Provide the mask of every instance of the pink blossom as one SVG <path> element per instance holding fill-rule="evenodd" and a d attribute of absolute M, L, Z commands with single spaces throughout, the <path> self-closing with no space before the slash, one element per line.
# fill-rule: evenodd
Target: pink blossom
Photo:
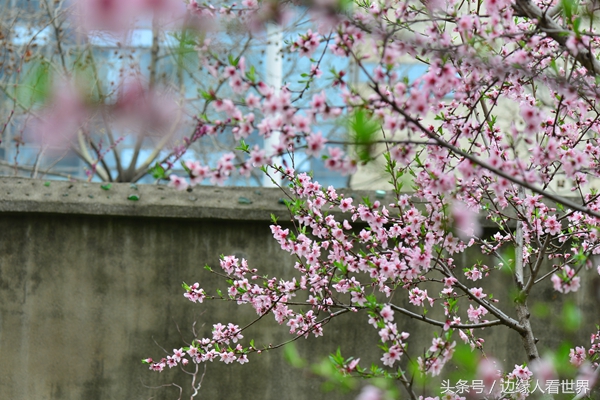
<path fill-rule="evenodd" d="M 132 22 L 132 18 L 136 12 L 136 3 L 131 1 L 109 0 L 78 0 L 76 11 L 82 26 L 86 31 L 95 30 L 108 30 L 117 32 L 121 32 L 129 28 Z"/>
<path fill-rule="evenodd" d="M 220 353 L 220 361 L 225 362 L 223 363 L 227 364 L 231 363 L 236 360 L 235 354 L 232 352 L 230 352 L 224 351 Z"/>
<path fill-rule="evenodd" d="M 458 282 L 458 281 L 456 278 L 452 277 L 446 277 L 448 278 L 444 278 L 444 285 L 448 287 L 452 287 L 454 284 Z"/>
<path fill-rule="evenodd" d="M 301 56 L 311 57 L 314 51 L 319 47 L 320 41 L 318 34 L 314 33 L 309 29 L 304 35 L 300 35 L 297 41 L 293 43 L 292 50 L 298 50 Z"/>
<path fill-rule="evenodd" d="M 266 152 L 264 149 L 260 149 L 256 144 L 250 153 L 250 159 L 254 167 L 259 167 L 266 164 L 270 161 L 266 156 Z"/>
<path fill-rule="evenodd" d="M 590 395 L 593 388 L 597 386 L 598 378 L 598 374 L 596 370 L 598 367 L 596 364 L 595 368 L 588 362 L 584 362 L 579 368 L 579 372 L 576 378 L 576 382 L 581 382 L 586 384 L 580 386 L 578 395 L 573 399 L 578 400 L 585 397 Z"/>
<path fill-rule="evenodd" d="M 170 367 L 168 368 L 172 368 L 176 366 L 177 366 L 177 362 L 173 357 L 169 356 L 167 356 L 166 360 L 167 358 L 166 364 Z"/>
<path fill-rule="evenodd" d="M 384 365 L 391 367 L 395 364 L 394 363 L 400 359 L 402 354 L 403 354 L 403 349 L 398 345 L 392 345 L 388 350 L 383 356 L 381 359 Z"/>
<path fill-rule="evenodd" d="M 581 51 L 586 51 L 589 47 L 590 41 L 589 36 L 580 36 L 572 34 L 567 39 L 565 45 L 569 51 L 573 56 L 577 56 Z"/>
<path fill-rule="evenodd" d="M 257 85 L 257 88 L 260 94 L 265 97 L 268 98 L 273 94 L 273 89 L 263 82 L 259 82 Z"/>
<path fill-rule="evenodd" d="M 312 100 L 311 103 L 312 112 L 317 113 L 319 113 L 325 111 L 326 105 L 327 107 L 326 100 L 326 96 L 324 91 L 322 92 L 314 95 Z"/>
<path fill-rule="evenodd" d="M 355 303 L 360 306 L 364 306 L 367 300 L 363 293 L 361 292 L 352 292 L 351 295 L 353 304 L 354 303 Z"/>
<path fill-rule="evenodd" d="M 352 198 L 345 198 L 340 201 L 340 206 L 339 206 L 342 212 L 347 212 L 351 210 L 353 208 L 352 204 L 353 200 Z"/>
<path fill-rule="evenodd" d="M 512 374 L 517 378 L 523 380 L 528 380 L 533 374 L 529 369 L 527 366 L 514 365 L 516 366 L 512 372 Z"/>
<path fill-rule="evenodd" d="M 562 294 L 580 289 L 582 276 L 593 266 L 587 257 L 600 254 L 598 224 L 600 202 L 591 188 L 600 169 L 599 120 L 595 119 L 596 83 L 585 62 L 556 62 L 587 50 L 596 39 L 582 31 L 557 41 L 551 32 L 540 32 L 533 18 L 517 18 L 509 0 L 484 0 L 482 8 L 460 6 L 453 0 L 432 0 L 421 2 L 368 1 L 363 10 L 341 16 L 335 0 L 318 0 L 312 4 L 327 21 L 293 36 L 289 50 L 315 59 L 297 64 L 301 82 L 293 78 L 285 87 L 271 87 L 247 72 L 246 59 L 237 61 L 201 39 L 197 49 L 212 82 L 201 82 L 214 89 L 199 99 L 202 116 L 195 118 L 200 133 L 185 141 L 185 148 L 201 136 L 232 131 L 235 141 L 248 138 L 258 131 L 259 140 L 279 137 L 271 148 L 253 144 L 241 161 L 229 152 L 208 166 L 184 157 L 179 150 L 163 164 L 182 159 L 190 180 L 171 175 L 170 185 L 180 189 L 206 181 L 222 185 L 236 172 L 249 177 L 254 167 L 265 166 L 283 178 L 291 204 L 291 227 L 270 226 L 278 247 L 292 255 L 294 277 L 265 275 L 234 256 L 222 256 L 220 276 L 228 283 L 224 297 L 233 304 L 249 304 L 260 318 L 269 314 L 294 336 L 323 335 L 328 322 L 342 313 L 367 312 L 369 325 L 377 331 L 381 351 L 378 357 L 392 378 L 404 378 L 397 366 L 406 348 L 406 334 L 398 332 L 398 311 L 437 320 L 442 328 L 416 361 L 421 371 L 437 376 L 455 352 L 450 333 L 457 330 L 461 341 L 484 354 L 484 339 L 477 336 L 488 313 L 502 315 L 507 302 L 470 283 L 492 279 L 501 269 L 514 274 L 501 260 L 488 267 L 477 260 L 493 255 L 502 258 L 506 248 L 522 238 L 523 262 L 533 268 L 539 260 L 550 260 L 553 270 L 540 272 L 538 279 L 551 275 L 552 286 Z M 195 339 L 186 354 L 180 349 L 152 366 L 156 371 L 182 363 L 216 361 L 245 364 L 256 349 L 238 343 L 243 337 L 238 325 L 217 323 L 206 338 Z M 355 187 L 379 185 L 375 178 L 362 180 L 363 170 L 376 169 L 379 161 L 387 168 L 388 192 L 375 192 L 362 202 L 314 180 L 290 155 L 299 150 L 309 157 L 322 157 L 327 168 L 338 174 L 361 173 L 350 180 Z M 256 27 L 270 21 L 281 21 L 287 12 L 282 2 L 245 0 L 215 7 L 190 0 L 188 7 L 192 14 L 209 13 L 229 26 L 231 20 Z M 360 109 L 372 118 L 365 123 L 377 131 L 376 162 L 362 166 L 356 146 L 341 145 L 317 129 L 342 124 Z M 160 95 L 141 85 L 121 91 L 131 99 L 100 107 L 84 99 L 85 117 L 77 121 L 77 129 L 86 128 L 86 118 L 98 110 L 127 110 L 122 114 L 145 114 L 135 109 L 150 110 L 149 122 L 159 115 L 161 103 L 146 97 Z M 529 368 L 516 365 L 507 378 L 529 379 L 534 371 L 547 381 L 554 375 L 550 365 L 531 362 Z M 478 373 L 489 392 L 494 381 L 498 392 L 501 377 L 496 364 L 486 359 L 480 363 Z M 318 79 L 333 54 L 342 64 L 351 59 L 362 83 L 358 87 L 346 68 L 335 68 Z M 577 347 L 571 351 L 571 362 L 583 366 L 587 357 L 592 362 L 600 350 L 593 335 L 590 351 Z M 184 297 L 195 303 L 214 298 L 196 284 L 185 288 Z M 412 60 L 428 62 L 418 74 L 399 72 Z M 337 364 L 342 373 L 362 371 L 351 357 Z M 140 6 L 150 0 L 135 0 L 144 11 L 159 10 L 163 0 Z M 508 122 L 498 112 L 506 103 L 517 106 Z M 577 205 L 557 199 L 570 189 L 577 194 Z M 497 233 L 482 236 L 480 222 L 486 217 L 486 226 L 498 226 Z M 408 310 L 401 310 L 400 303 L 409 300 Z"/>
<path fill-rule="evenodd" d="M 249 87 L 247 83 L 245 83 L 241 77 L 237 75 L 235 75 L 229 79 L 229 84 L 235 94 L 241 94 L 247 91 L 248 87 Z"/>
<path fill-rule="evenodd" d="M 452 213 L 457 235 L 463 240 L 467 240 L 474 236 L 479 236 L 481 233 L 481 228 L 478 219 L 478 213 L 462 202 L 458 201 L 453 203 Z"/>
<path fill-rule="evenodd" d="M 482 317 L 486 315 L 489 312 L 484 307 L 480 305 L 478 308 L 473 308 L 473 306 L 469 304 L 469 308 L 467 311 L 468 316 L 469 320 L 475 323 L 478 323 Z"/>
<path fill-rule="evenodd" d="M 307 147 L 306 154 L 314 156 L 318 156 L 322 150 L 327 141 L 322 135 L 320 131 L 316 134 L 311 134 L 306 137 Z"/>
<path fill-rule="evenodd" d="M 492 394 L 491 390 L 495 391 L 492 393 L 500 393 L 501 389 L 499 383 L 501 376 L 501 368 L 500 363 L 496 360 L 492 358 L 483 358 L 479 363 L 477 369 L 477 375 L 478 379 L 482 380 L 486 391 L 485 393 L 489 393 Z"/>
<path fill-rule="evenodd" d="M 322 73 L 322 71 L 316 66 L 318 65 L 312 64 L 311 67 L 311 75 L 315 76 L 317 78 L 321 77 Z"/>
<path fill-rule="evenodd" d="M 533 360 L 530 365 L 534 376 L 545 388 L 548 381 L 555 380 L 557 379 L 557 374 L 553 364 L 552 360 L 547 358 L 538 358 L 540 359 Z"/>
<path fill-rule="evenodd" d="M 203 166 L 197 161 L 186 161 L 185 164 L 188 169 L 189 169 L 191 186 L 194 186 L 203 182 L 203 180 L 209 177 L 210 171 L 209 167 Z"/>
<path fill-rule="evenodd" d="M 246 98 L 246 105 L 250 108 L 259 108 L 260 104 L 260 98 L 250 93 Z"/>
<path fill-rule="evenodd" d="M 164 358 L 165 362 L 155 363 L 154 363 L 150 366 L 150 370 L 160 372 L 162 372 L 166 365 L 166 358 L 165 360 Z"/>
<path fill-rule="evenodd" d="M 188 182 L 183 178 L 177 176 L 173 174 L 172 173 L 169 177 L 170 181 L 169 185 L 181 191 L 186 190 L 189 186 Z"/>
<path fill-rule="evenodd" d="M 476 298 L 481 299 L 485 298 L 487 295 L 483 293 L 483 289 L 481 288 L 472 288 L 468 290 L 476 297 Z"/>
<path fill-rule="evenodd" d="M 181 348 L 179 349 L 173 349 L 173 358 L 176 362 L 180 362 L 182 358 L 184 355 L 183 349 Z"/>
<path fill-rule="evenodd" d="M 43 110 L 40 118 L 36 120 L 32 127 L 32 132 L 34 140 L 38 143 L 56 150 L 63 150 L 69 147 L 72 143 L 78 131 L 84 124 L 89 117 L 90 112 L 79 88 L 73 83 L 64 78 L 60 78 L 54 83 L 50 97 L 46 107 Z"/>
<path fill-rule="evenodd" d="M 363 388 L 359 395 L 356 399 L 357 400 L 383 400 L 384 398 L 384 393 L 378 388 L 374 386 L 369 385 L 364 387 Z"/>
<path fill-rule="evenodd" d="M 482 279 L 483 275 L 481 271 L 477 268 L 473 268 L 465 272 L 465 276 L 469 279 L 473 281 L 478 281 L 476 280 Z"/>
<path fill-rule="evenodd" d="M 176 0 L 133 0 L 134 4 L 137 4 L 138 10 L 143 11 L 150 11 L 157 14 L 162 17 L 166 17 L 173 18 L 177 16 L 182 16 L 182 12 L 184 11 L 185 7 L 182 3 Z"/>
<path fill-rule="evenodd" d="M 570 363 L 575 366 L 580 367 L 585 360 L 586 358 L 586 351 L 584 347 L 577 347 L 574 349 L 570 349 L 569 358 L 570 356 Z"/>
<path fill-rule="evenodd" d="M 392 322 L 394 318 L 394 316 L 393 318 L 394 312 L 389 305 L 387 305 L 383 307 L 383 308 L 380 312 L 381 317 L 382 317 L 385 322 Z"/>
<path fill-rule="evenodd" d="M 567 265 L 563 269 L 563 271 L 559 274 L 556 273 L 552 275 L 551 280 L 553 282 L 553 286 L 556 291 L 563 293 L 575 292 L 579 289 L 580 285 L 580 277 L 575 276 L 575 271 Z"/>
<path fill-rule="evenodd" d="M 167 92 L 160 92 L 155 89 L 149 89 L 147 85 L 140 76 L 128 76 L 123 81 L 119 89 L 118 94 L 117 101 L 114 108 L 114 113 L 121 125 L 143 135 L 154 134 L 164 134 L 169 130 L 174 128 L 174 124 L 180 116 L 180 110 L 176 100 L 172 95 Z"/>
<path fill-rule="evenodd" d="M 544 223 L 545 227 L 545 232 L 551 235 L 555 235 L 560 233 L 562 228 L 560 223 L 557 219 L 556 215 L 552 215 L 552 216 L 547 217 Z"/>

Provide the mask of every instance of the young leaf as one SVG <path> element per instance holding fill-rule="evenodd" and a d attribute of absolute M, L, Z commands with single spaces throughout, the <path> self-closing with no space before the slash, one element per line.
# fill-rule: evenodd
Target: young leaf
<path fill-rule="evenodd" d="M 164 168 L 157 162 L 154 166 L 155 167 L 150 168 L 148 172 L 152 175 L 154 179 L 166 179 L 166 172 Z"/>
<path fill-rule="evenodd" d="M 373 159 L 374 143 L 376 139 L 376 135 L 381 129 L 379 123 L 374 120 L 370 114 L 369 116 L 365 110 L 356 110 L 350 119 L 349 124 L 350 134 L 356 147 L 355 146 L 356 153 L 361 162 L 367 162 Z"/>

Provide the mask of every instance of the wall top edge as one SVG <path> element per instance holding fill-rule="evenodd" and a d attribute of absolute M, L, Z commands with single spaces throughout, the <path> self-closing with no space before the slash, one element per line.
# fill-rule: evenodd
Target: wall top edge
<path fill-rule="evenodd" d="M 279 218 L 289 219 L 290 215 L 282 201 L 289 192 L 276 188 L 248 187 L 224 187 L 198 186 L 189 191 L 178 191 L 173 188 L 161 185 L 118 183 L 107 184 L 60 181 L 47 181 L 36 179 L 13 177 L 0 177 L 0 213 L 34 213 L 142 217 L 209 219 L 226 220 L 270 221 L 272 213 Z M 373 201 L 378 200 L 385 205 L 394 202 L 393 192 L 359 191 L 341 188 L 339 192 L 357 199 L 367 196 Z"/>

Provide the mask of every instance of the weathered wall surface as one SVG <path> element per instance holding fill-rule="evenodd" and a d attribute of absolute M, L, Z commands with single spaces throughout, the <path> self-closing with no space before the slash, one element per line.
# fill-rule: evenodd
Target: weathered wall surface
<path fill-rule="evenodd" d="M 169 350 L 191 340 L 194 320 L 199 335 L 208 335 L 214 322 L 234 322 L 242 326 L 256 317 L 252 309 L 221 301 L 195 305 L 182 298 L 181 282 L 198 282 L 206 288 L 225 285 L 202 267 L 206 264 L 217 266 L 219 254 L 233 254 L 245 258 L 263 274 L 285 275 L 294 260 L 272 240 L 268 226 L 271 212 L 286 220 L 287 210 L 278 201 L 283 192 L 267 189 L 203 188 L 190 193 L 149 186 L 131 187 L 127 184 L 118 184 L 105 191 L 99 185 L 53 182 L 47 187 L 40 181 L 2 178 L 0 184 L 0 399 L 177 399 L 178 391 L 175 387 L 149 388 L 172 382 L 187 387 L 187 378 L 173 371 L 152 374 L 139 360 L 146 357 L 160 358 L 163 353 L 159 345 Z M 225 366 L 217 362 L 208 365 L 201 392 L 201 398 L 256 399 L 298 399 L 345 398 L 341 395 L 322 394 L 320 379 L 292 368 L 284 361 L 280 351 L 253 355 L 248 366 Z M 346 315 L 326 326 L 324 338 L 298 341 L 300 353 L 314 361 L 340 347 L 344 354 L 360 356 L 369 361 L 368 352 L 376 354 L 377 332 L 368 325 L 366 316 Z M 495 336 L 486 337 L 497 355 L 510 363 L 522 361 L 519 337 L 500 327 Z M 598 322 L 595 287 L 590 283 L 571 299 L 590 312 L 581 330 L 570 335 L 572 340 L 587 340 L 593 324 Z M 257 345 L 280 343 L 290 338 L 286 328 L 269 321 L 261 321 L 244 334 L 246 339 L 255 338 Z M 553 348 L 563 334 L 560 326 L 549 325 L 542 318 L 535 328 L 540 332 L 541 342 Z M 429 326 L 418 332 L 418 322 L 399 320 L 399 329 L 412 330 L 417 350 L 426 344 L 420 339 L 431 338 Z M 550 304 L 552 312 L 560 312 L 559 298 Z M 131 194 L 139 196 L 138 202 L 127 199 Z M 548 299 L 555 297 L 551 290 L 543 294 Z"/>

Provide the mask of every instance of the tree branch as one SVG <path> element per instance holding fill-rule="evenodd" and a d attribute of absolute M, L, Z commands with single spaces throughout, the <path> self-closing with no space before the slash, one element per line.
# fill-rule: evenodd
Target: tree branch
<path fill-rule="evenodd" d="M 532 271 L 531 275 L 522 291 L 522 295 L 528 295 L 528 294 L 536 281 L 535 280 L 540 270 L 542 262 L 544 258 L 544 255 L 548 246 L 550 242 L 550 235 L 547 235 L 541 248 L 539 249 L 539 253 Z"/>
<path fill-rule="evenodd" d="M 536 345 L 537 339 L 534 337 L 530 321 L 530 314 L 527 303 L 527 293 L 524 289 L 524 268 L 523 264 L 524 242 L 523 222 L 520 218 L 517 222 L 516 232 L 515 265 L 515 280 L 521 295 L 517 296 L 515 300 L 515 307 L 520 324 L 524 330 L 521 334 L 523 345 L 528 357 L 529 362 L 540 357 Z M 519 187 L 518 194 L 519 199 L 525 198 L 525 191 L 523 187 Z"/>
<path fill-rule="evenodd" d="M 401 313 L 414 319 L 420 320 L 429 324 L 441 327 L 443 327 L 447 324 L 445 322 L 434 320 L 423 315 L 415 313 L 404 308 L 388 303 L 391 308 Z M 503 321 L 499 320 L 495 320 L 486 322 L 474 324 L 450 324 L 450 328 L 461 329 L 473 329 L 482 328 L 499 325 L 506 325 Z"/>
<path fill-rule="evenodd" d="M 34 167 L 29 166 L 10 164 L 12 163 L 2 160 L 0 160 L 0 166 L 3 166 L 8 167 L 14 169 L 30 172 L 34 172 Z M 73 175 L 57 172 L 53 172 L 47 171 L 42 174 L 47 175 L 51 175 L 66 178 L 70 180 L 72 180 L 81 181 L 81 179 L 71 176 Z"/>
<path fill-rule="evenodd" d="M 539 29 L 565 48 L 583 67 L 585 67 L 589 74 L 595 76 L 600 72 L 600 64 L 589 49 L 583 49 L 575 54 L 566 48 L 566 43 L 570 36 L 575 35 L 572 31 L 561 27 L 557 22 L 553 20 L 551 16 L 558 14 L 559 10 L 554 9 L 550 10 L 550 16 L 542 10 L 530 0 L 516 0 L 512 8 L 517 12 L 518 16 L 521 16 L 537 20 Z"/>
<path fill-rule="evenodd" d="M 590 209 L 565 198 L 548 192 L 513 176 L 480 160 L 475 156 L 466 152 L 442 139 L 438 136 L 424 127 L 419 121 L 412 117 L 404 110 L 399 107 L 384 94 L 380 91 L 378 85 L 374 84 L 370 86 L 380 97 L 385 103 L 389 104 L 392 109 L 402 115 L 407 121 L 415 126 L 419 130 L 435 141 L 438 145 L 447 149 L 453 153 L 461 156 L 471 161 L 475 164 L 489 171 L 498 176 L 502 177 L 519 186 L 530 190 L 535 193 L 539 194 L 557 203 L 594 217 L 600 218 L 600 213 L 594 211 Z"/>

